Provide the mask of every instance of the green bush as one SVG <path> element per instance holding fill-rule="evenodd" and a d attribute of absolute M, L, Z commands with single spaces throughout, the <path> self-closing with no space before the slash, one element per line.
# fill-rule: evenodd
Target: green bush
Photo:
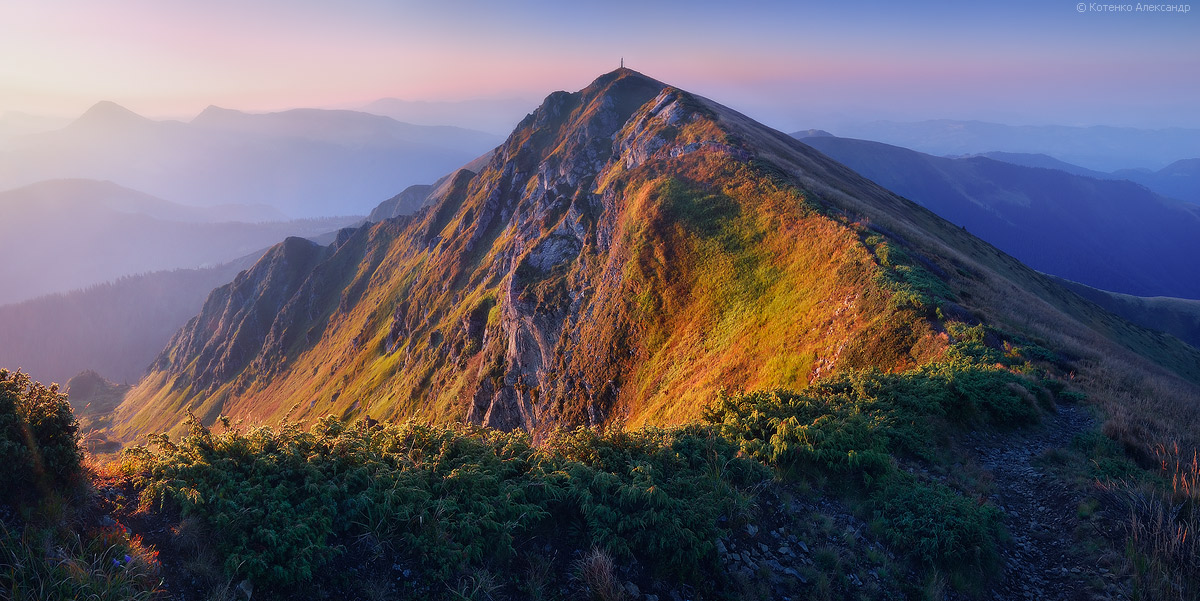
<path fill-rule="evenodd" d="M 996 365 L 982 363 L 956 345 L 944 360 L 896 374 L 870 370 L 841 373 L 798 392 L 780 391 L 723 395 L 705 412 L 705 419 L 749 455 L 791 476 L 828 479 L 863 497 L 881 536 L 894 548 L 923 563 L 951 567 L 983 565 L 993 561 L 1000 532 L 1000 512 L 993 506 L 971 500 L 945 484 L 923 481 L 898 467 L 897 457 L 936 463 L 943 450 L 937 443 L 956 429 L 978 425 L 1009 426 L 1037 421 L 1039 414 L 1030 380 Z"/>
<path fill-rule="evenodd" d="M 997 558 L 997 545 L 1002 525 L 1002 514 L 997 508 L 966 497 L 948 486 L 931 482 L 921 482 L 907 473 L 897 472 L 871 491 L 868 504 L 874 516 L 873 527 L 881 537 L 896 548 L 905 549 L 926 563 L 945 566 L 957 564 L 987 565 Z"/>
<path fill-rule="evenodd" d="M 338 552 L 337 540 L 367 535 L 401 550 L 444 581 L 484 566 L 503 570 L 519 556 L 519 545 L 537 537 L 569 537 L 578 548 L 598 546 L 620 558 L 636 558 L 659 574 L 692 578 L 704 573 L 716 562 L 715 541 L 721 534 L 718 524 L 735 519 L 750 503 L 742 490 L 770 476 L 760 464 L 737 456 L 738 447 L 703 426 L 605 433 L 584 429 L 558 434 L 541 446 L 533 446 L 527 435 L 463 426 L 443 428 L 413 424 L 347 427 L 332 417 L 320 421 L 308 432 L 294 426 L 213 432 L 192 420 L 190 434 L 174 444 L 162 436 L 152 437 L 151 446 L 127 450 L 124 466 L 143 485 L 143 503 L 171 503 L 222 533 L 218 544 L 227 572 L 275 586 L 301 585 Z"/>
<path fill-rule="evenodd" d="M 78 439 L 78 426 L 66 396 L 58 392 L 57 384 L 48 388 L 32 380 L 27 374 L 0 369 L 0 465 L 5 466 L 0 472 L 0 503 L 11 504 L 34 501 L 28 494 L 34 492 L 42 496 L 77 479 L 81 472 L 81 452 Z M 35 484 L 35 490 L 30 490 L 30 483 Z"/>

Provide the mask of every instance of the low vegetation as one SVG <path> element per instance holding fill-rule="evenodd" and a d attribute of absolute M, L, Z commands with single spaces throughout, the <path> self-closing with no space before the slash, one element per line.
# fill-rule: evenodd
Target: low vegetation
<path fill-rule="evenodd" d="M 1001 534 L 999 509 L 972 496 L 978 491 L 964 490 L 905 471 L 902 462 L 943 463 L 950 461 L 943 443 L 954 431 L 973 426 L 1009 427 L 1036 422 L 1040 413 L 1036 393 L 1048 393 L 1029 379 L 998 364 L 982 363 L 977 356 L 986 348 L 975 342 L 963 342 L 954 346 L 945 360 L 901 373 L 885 373 L 874 370 L 842 373 L 799 392 L 780 391 L 722 395 L 705 416 L 724 436 L 739 442 L 743 451 L 791 477 L 830 483 L 832 489 L 856 498 L 880 537 L 921 564 L 953 569 L 991 568 Z"/>
<path fill-rule="evenodd" d="M 23 373 L 0 370 L 0 465 L 5 466 L 0 472 L 0 597 L 16 601 L 48 601 L 81 599 L 114 600 L 151 599 L 158 583 L 156 555 L 117 523 L 96 527 L 83 514 L 87 472 L 83 465 L 77 424 L 67 399 L 55 386 L 44 387 Z"/>
<path fill-rule="evenodd" d="M 728 569 L 725 545 L 759 528 L 779 499 L 793 494 L 834 501 L 867 526 L 838 542 L 827 517 L 813 513 L 814 525 L 786 522 L 814 548 L 812 565 L 801 570 L 809 594 L 830 597 L 875 569 L 887 576 L 863 590 L 881 594 L 893 586 L 912 598 L 949 585 L 970 596 L 981 594 L 994 576 L 1005 539 L 1001 511 L 988 500 L 987 484 L 954 474 L 964 457 L 952 441 L 971 429 L 1005 430 L 1034 424 L 1059 401 L 1079 399 L 1054 373 L 1055 353 L 983 326 L 945 321 L 948 347 L 940 360 L 898 372 L 846 370 L 802 389 L 719 394 L 699 422 L 684 427 L 558 431 L 536 442 L 526 434 L 459 425 L 388 424 L 327 417 L 306 428 L 292 422 L 278 427 L 243 427 L 223 418 L 210 428 L 191 417 L 181 438 L 157 435 L 125 452 L 114 474 L 130 492 L 129 509 L 173 523 L 165 544 L 187 556 L 179 566 L 216 596 L 273 598 L 346 589 L 361 597 L 477 599 L 590 597 L 628 599 L 627 581 L 673 582 L 716 597 L 742 598 L 751 591 L 770 593 Z M 156 599 L 166 577 L 155 548 L 118 523 L 98 518 L 73 415 L 65 396 L 18 373 L 0 372 L 0 419 L 4 427 L 3 452 L 17 480 L 38 482 L 36 492 L 4 498 L 0 587 L 12 599 Z M 1064 451 L 1094 458 L 1085 479 L 1109 482 L 1109 498 L 1130 509 L 1126 553 L 1140 599 L 1186 598 L 1196 592 L 1196 464 L 1163 449 L 1159 466 L 1170 482 L 1137 469 L 1112 440 L 1092 432 Z M 868 549 L 861 561 L 844 554 L 839 545 Z M 11 484 L 4 492 L 28 490 Z"/>
<path fill-rule="evenodd" d="M 621 561 L 636 561 L 658 576 L 690 581 L 714 567 L 720 525 L 746 519 L 751 488 L 770 477 L 760 464 L 737 456 L 737 447 L 703 426 L 604 433 L 586 429 L 563 433 L 536 447 L 526 435 L 465 427 L 441 428 L 414 424 L 369 426 L 363 421 L 349 427 L 330 417 L 306 431 L 294 424 L 279 428 L 225 429 L 217 434 L 193 421 L 190 434 L 176 443 L 154 436 L 150 447 L 136 447 L 127 452 L 123 468 L 141 487 L 144 506 L 179 507 L 184 518 L 197 517 L 207 527 L 222 534 L 217 545 L 226 571 L 278 588 L 302 586 L 343 550 L 344 541 L 369 539 L 394 551 L 434 580 L 452 582 L 481 570 L 514 573 L 518 560 L 548 543 L 561 548 L 598 547 Z"/>

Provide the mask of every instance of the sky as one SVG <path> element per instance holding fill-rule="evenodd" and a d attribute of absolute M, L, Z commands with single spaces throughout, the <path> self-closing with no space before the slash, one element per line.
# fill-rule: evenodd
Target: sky
<path fill-rule="evenodd" d="M 99 100 L 110 100 L 149 117 L 190 119 L 209 104 L 253 112 L 302 107 L 348 108 L 386 97 L 437 102 L 484 98 L 529 99 L 531 109 L 552 90 L 577 90 L 624 62 L 647 75 L 710 98 L 784 131 L 870 120 L 974 119 L 1013 124 L 1109 125 L 1143 127 L 1200 126 L 1200 3 L 1189 12 L 1137 11 L 1138 4 L 1112 6 L 1066 0 L 987 2 L 801 2 L 607 1 L 603 2 L 432 0 L 5 0 L 0 6 L 0 111 L 75 117 Z"/>

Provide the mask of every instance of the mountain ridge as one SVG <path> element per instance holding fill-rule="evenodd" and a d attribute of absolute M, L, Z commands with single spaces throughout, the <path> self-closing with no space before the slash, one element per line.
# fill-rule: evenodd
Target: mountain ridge
<path fill-rule="evenodd" d="M 327 414 L 442 423 L 460 420 L 537 432 L 573 424 L 665 424 L 693 420 L 719 390 L 797 387 L 839 370 L 854 368 L 902 369 L 938 357 L 949 343 L 942 321 L 988 322 L 1054 341 L 1064 328 L 1118 355 L 1125 352 L 1101 337 L 1119 334 L 1122 345 L 1146 353 L 1172 343 L 1119 321 L 920 206 L 896 196 L 797 140 L 720 105 L 625 69 L 603 75 L 579 93 L 554 92 L 520 124 L 479 173 L 460 169 L 419 213 L 342 232 L 330 247 L 276 247 L 301 258 L 264 260 L 211 297 L 205 311 L 184 328 L 116 414 L 118 437 L 171 429 L 187 407 L 206 422 L 222 414 L 259 421 L 308 420 Z M 1197 382 L 1196 352 L 1182 350 L 1168 367 Z M 255 332 L 243 345 L 208 333 Z M 1074 356 L 1093 352 L 1063 341 Z M 263 284 L 273 278 L 285 285 L 267 292 Z"/>
<path fill-rule="evenodd" d="M 220 264 L 266 248 L 289 235 L 315 236 L 360 220 L 356 216 L 306 220 L 264 221 L 274 211 L 251 207 L 188 207 L 108 182 L 81 179 L 44 182 L 0 193 L 0 204 L 5 216 L 0 222 L 0 253 L 21 259 L 0 264 L 0 276 L 7 284 L 0 289 L 0 304 L 19 302 L 47 294 L 82 288 L 136 273 Z M 241 215 L 254 221 L 235 221 Z"/>
<path fill-rule="evenodd" d="M 1133 182 L 1079 176 L 1045 168 L 1023 166 L 981 157 L 949 159 L 877 142 L 833 137 L 807 138 L 804 142 L 844 163 L 891 190 L 928 207 L 1039 270 L 1096 287 L 1128 294 L 1200 298 L 1200 286 L 1188 274 L 1196 272 L 1196 256 L 1200 256 L 1200 212 L 1194 204 L 1162 197 Z"/>
<path fill-rule="evenodd" d="M 457 128 L 405 124 L 386 117 L 361 112 L 299 109 L 277 113 L 255 114 L 209 107 L 190 122 L 150 120 L 112 103 L 101 102 L 64 128 L 11 138 L 0 149 L 0 188 L 15 188 L 43 180 L 75 178 L 106 180 L 194 206 L 225 204 L 270 205 L 292 217 L 313 217 L 334 214 L 365 214 L 382 199 L 413 183 L 426 183 L 495 146 L 499 136 Z"/>
<path fill-rule="evenodd" d="M 898 122 L 884 121 L 850 124 L 831 129 L 837 136 L 879 141 L 939 156 L 972 154 L 996 151 L 1020 153 L 1047 153 L 1067 162 L 1102 171 L 1130 168 L 1160 169 L 1165 165 L 1184 158 L 1200 156 L 1199 129 L 1178 127 L 1151 129 L 1106 126 L 1010 125 L 972 120 L 939 119 L 916 122 Z"/>

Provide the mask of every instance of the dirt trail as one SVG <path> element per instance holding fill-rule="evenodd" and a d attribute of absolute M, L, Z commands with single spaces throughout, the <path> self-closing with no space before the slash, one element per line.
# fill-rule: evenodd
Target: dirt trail
<path fill-rule="evenodd" d="M 1059 405 L 1057 414 L 1047 415 L 1040 426 L 1013 432 L 977 434 L 969 441 L 978 464 L 990 472 L 994 480 L 993 500 L 1005 513 L 1004 523 L 1012 540 L 1001 551 L 1004 576 L 993 590 L 993 598 L 1002 601 L 1077 601 L 1124 600 L 1130 598 L 1118 577 L 1088 558 L 1078 549 L 1076 534 L 1080 521 L 1077 511 L 1084 497 L 1058 478 L 1035 465 L 1035 460 L 1047 450 L 1067 447 L 1075 436 L 1094 427 L 1094 420 L 1085 408 L 1073 405 Z"/>

